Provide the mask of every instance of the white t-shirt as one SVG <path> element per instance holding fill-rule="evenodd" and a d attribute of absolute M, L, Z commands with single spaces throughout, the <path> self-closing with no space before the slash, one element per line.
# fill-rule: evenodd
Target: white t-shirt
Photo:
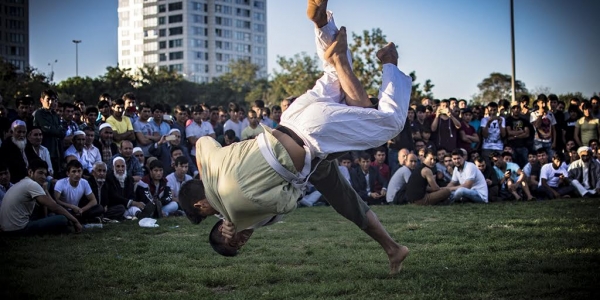
<path fill-rule="evenodd" d="M 457 182 L 462 185 L 468 180 L 472 180 L 474 182 L 471 188 L 472 190 L 476 190 L 482 198 L 487 204 L 488 200 L 488 193 L 487 184 L 485 178 L 476 165 L 470 162 L 465 162 L 462 171 L 458 171 L 458 167 L 455 167 L 453 173 L 451 182 Z"/>
<path fill-rule="evenodd" d="M 490 125 L 488 129 L 488 136 L 483 139 L 482 149 L 489 150 L 498 150 L 502 151 L 504 146 L 501 137 L 501 128 L 505 128 L 505 119 L 502 117 L 500 117 L 500 121 L 495 119 Z M 485 128 L 487 125 L 489 118 L 490 117 L 486 117 L 481 120 L 480 128 Z"/>
<path fill-rule="evenodd" d="M 26 177 L 14 185 L 7 191 L 3 199 L 2 205 L 0 207 L 0 228 L 4 231 L 13 231 L 23 229 L 28 224 L 30 215 L 33 211 L 36 204 L 35 197 L 46 195 L 42 187 L 36 182 L 28 177 Z"/>
<path fill-rule="evenodd" d="M 242 139 L 242 135 L 241 134 L 243 129 L 242 125 L 243 126 L 242 122 L 235 123 L 230 119 L 225 122 L 223 132 L 224 132 L 230 129 L 234 131 L 236 135 L 240 140 Z"/>
<path fill-rule="evenodd" d="M 540 180 L 538 186 L 541 187 L 542 185 L 542 179 L 546 179 L 547 180 L 547 184 L 551 187 L 558 187 L 560 178 L 557 176 L 561 174 L 566 178 L 568 177 L 568 172 L 564 164 L 559 167 L 558 169 L 554 169 L 552 165 L 552 163 L 549 163 L 542 166 L 540 173 Z"/>
<path fill-rule="evenodd" d="M 215 133 L 213 128 L 211 124 L 208 122 L 202 122 L 200 126 L 196 122 L 192 122 L 191 124 L 186 127 L 185 131 L 186 137 L 195 137 L 199 138 L 201 137 L 210 135 Z M 194 143 L 190 151 L 190 155 L 195 156 L 196 154 L 196 146 Z"/>
<path fill-rule="evenodd" d="M 186 174 L 185 173 L 185 177 L 183 181 L 179 181 L 176 177 L 174 172 L 166 176 L 167 184 L 167 186 L 169 186 L 171 190 L 174 197 L 178 198 L 178 194 L 182 184 L 188 181 L 193 179 L 190 175 Z"/>
<path fill-rule="evenodd" d="M 69 178 L 64 178 L 57 181 L 54 190 L 61 193 L 60 200 L 76 206 L 78 206 L 80 199 L 84 196 L 90 195 L 92 192 L 91 188 L 87 180 L 81 178 L 77 187 L 73 187 L 69 182 Z"/>
<path fill-rule="evenodd" d="M 408 181 L 412 172 L 407 166 L 403 166 L 397 170 L 393 175 L 390 180 L 388 184 L 386 196 L 386 201 L 389 203 L 393 202 L 393 200 L 396 194 Z"/>

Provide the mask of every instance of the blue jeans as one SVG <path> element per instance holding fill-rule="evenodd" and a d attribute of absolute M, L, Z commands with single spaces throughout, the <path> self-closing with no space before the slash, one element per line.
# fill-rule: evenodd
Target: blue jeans
<path fill-rule="evenodd" d="M 546 152 L 548 157 L 550 162 L 551 158 L 553 155 L 554 154 L 552 148 L 552 142 L 543 142 L 539 140 L 534 140 L 534 149 L 537 150 L 541 149 L 543 148 Z"/>
<path fill-rule="evenodd" d="M 528 148 L 524 147 L 519 147 L 517 148 L 513 148 L 513 155 L 514 161 L 518 164 L 520 168 L 523 168 L 528 162 L 528 155 L 529 151 Z"/>
<path fill-rule="evenodd" d="M 178 203 L 174 201 L 172 201 L 166 205 L 162 206 L 162 210 L 163 214 L 165 217 L 174 212 L 178 210 Z"/>
<path fill-rule="evenodd" d="M 29 222 L 24 228 L 19 230 L 6 232 L 11 235 L 32 235 L 55 234 L 70 233 L 68 219 L 62 215 L 54 215 L 47 217 Z"/>
<path fill-rule="evenodd" d="M 450 203 L 453 203 L 458 199 L 462 198 L 470 200 L 471 202 L 480 203 L 487 203 L 487 199 L 483 199 L 477 191 L 472 189 L 468 189 L 463 187 L 461 187 L 454 191 L 450 197 Z"/>

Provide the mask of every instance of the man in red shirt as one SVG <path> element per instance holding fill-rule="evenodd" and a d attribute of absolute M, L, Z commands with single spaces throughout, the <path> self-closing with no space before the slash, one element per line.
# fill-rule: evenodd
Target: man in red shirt
<path fill-rule="evenodd" d="M 386 150 L 384 147 L 380 147 L 375 149 L 375 156 L 374 154 L 375 159 L 371 164 L 371 166 L 376 167 L 379 172 L 385 180 L 389 181 L 391 176 L 391 174 L 389 166 L 385 163 L 386 155 Z"/>

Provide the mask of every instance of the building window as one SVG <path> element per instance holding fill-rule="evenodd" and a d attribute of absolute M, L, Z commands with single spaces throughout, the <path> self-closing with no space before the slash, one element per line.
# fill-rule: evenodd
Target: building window
<path fill-rule="evenodd" d="M 265 3 L 262 1 L 254 1 L 254 6 L 255 8 L 264 10 L 265 8 Z"/>
<path fill-rule="evenodd" d="M 258 12 L 254 12 L 253 15 L 253 19 L 257 21 L 265 21 L 265 14 L 263 13 Z"/>
<path fill-rule="evenodd" d="M 169 60 L 174 60 L 183 59 L 183 51 L 179 51 L 177 52 L 173 52 L 169 53 Z"/>
<path fill-rule="evenodd" d="M 224 5 L 222 11 L 222 13 L 228 15 L 232 15 L 232 7 L 230 6 Z"/>
<path fill-rule="evenodd" d="M 236 11 L 236 15 L 242 17 L 250 17 L 250 10 L 246 9 L 237 8 Z"/>
<path fill-rule="evenodd" d="M 166 41 L 160 41 L 159 44 L 159 49 L 165 49 L 166 47 Z"/>
<path fill-rule="evenodd" d="M 164 17 L 158 17 L 158 25 L 163 25 L 167 22 L 164 21 L 166 21 L 166 17 L 162 16 Z"/>
<path fill-rule="evenodd" d="M 216 4 L 215 7 L 215 12 L 217 13 L 221 13 L 222 11 L 222 5 Z"/>
<path fill-rule="evenodd" d="M 123 50 L 122 52 L 122 56 L 129 56 L 130 54 L 130 50 Z"/>
<path fill-rule="evenodd" d="M 172 71 L 182 72 L 183 68 L 183 64 L 175 64 L 173 65 L 169 65 L 169 70 Z"/>
<path fill-rule="evenodd" d="M 258 44 L 265 44 L 265 37 L 264 35 L 254 34 L 254 42 Z"/>
<path fill-rule="evenodd" d="M 175 39 L 177 40 L 170 40 L 169 43 L 169 48 L 183 47 L 182 46 L 182 41 L 184 40 L 180 39 Z"/>
<path fill-rule="evenodd" d="M 183 21 L 183 17 L 180 13 L 180 15 L 173 15 L 169 16 L 169 24 L 174 23 L 179 23 Z"/>
<path fill-rule="evenodd" d="M 166 12 L 166 5 L 164 4 L 160 4 L 162 5 L 158 5 L 158 13 L 162 13 Z"/>
<path fill-rule="evenodd" d="M 251 35 L 250 33 L 242 32 L 236 32 L 236 40 L 245 41 L 251 41 Z"/>
<path fill-rule="evenodd" d="M 251 23 L 250 21 L 236 20 L 236 26 L 237 28 L 241 28 L 250 29 L 251 27 Z"/>
<path fill-rule="evenodd" d="M 182 2 L 175 2 L 177 3 L 172 3 L 168 4 L 168 11 L 171 11 L 182 10 Z"/>
<path fill-rule="evenodd" d="M 246 5 L 250 5 L 250 0 L 236 0 L 235 3 L 238 4 Z"/>
<path fill-rule="evenodd" d="M 13 43 L 24 43 L 25 41 L 25 36 L 24 34 L 14 33 L 9 33 L 9 38 L 8 40 Z"/>
<path fill-rule="evenodd" d="M 178 35 L 184 34 L 183 33 L 183 27 L 175 27 L 173 28 L 169 28 L 169 36 Z"/>
<path fill-rule="evenodd" d="M 167 57 L 165 53 L 160 53 L 159 56 L 159 61 L 166 61 L 167 59 Z"/>
<path fill-rule="evenodd" d="M 216 71 L 220 73 L 221 72 L 223 71 L 223 66 L 221 65 L 216 65 Z"/>
<path fill-rule="evenodd" d="M 166 29 L 159 29 L 159 37 L 165 37 L 166 35 Z"/>
<path fill-rule="evenodd" d="M 259 24 L 255 23 L 254 26 L 254 31 L 264 33 L 265 31 L 265 25 L 263 24 Z"/>

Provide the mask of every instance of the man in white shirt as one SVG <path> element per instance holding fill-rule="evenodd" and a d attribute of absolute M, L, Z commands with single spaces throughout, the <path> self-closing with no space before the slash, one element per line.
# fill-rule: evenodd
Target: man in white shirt
<path fill-rule="evenodd" d="M 552 156 L 551 162 L 542 166 L 540 173 L 540 180 L 538 188 L 538 192 L 550 199 L 561 198 L 570 198 L 569 194 L 575 189 L 570 184 L 568 177 L 568 171 L 566 167 L 563 163 L 564 159 L 563 153 L 557 152 Z"/>
<path fill-rule="evenodd" d="M 82 131 L 78 130 L 73 133 L 72 144 L 64 153 L 64 157 L 71 156 L 75 156 L 82 165 L 86 175 L 90 174 L 93 167 L 93 162 L 88 161 L 88 157 L 85 153 L 84 147 L 86 139 L 86 134 Z"/>
<path fill-rule="evenodd" d="M 241 133 L 243 129 L 243 124 L 239 120 L 239 110 L 238 106 L 234 103 L 230 103 L 229 108 L 229 113 L 230 119 L 226 121 L 224 125 L 223 130 L 226 131 L 230 129 L 234 131 L 236 135 L 236 137 L 240 139 L 242 138 Z"/>
<path fill-rule="evenodd" d="M 187 181 L 192 180 L 192 176 L 188 175 L 189 162 L 186 156 L 180 156 L 175 159 L 174 163 L 174 167 L 175 171 L 170 174 L 166 176 L 167 184 L 171 189 L 174 201 L 179 202 L 179 191 L 182 185 Z"/>
<path fill-rule="evenodd" d="M 5 233 L 16 235 L 23 235 L 44 234 L 53 233 L 57 234 L 69 232 L 69 220 L 74 226 L 76 232 L 81 232 L 82 227 L 78 220 L 51 198 L 47 189 L 47 183 L 46 181 L 48 164 L 41 160 L 33 160 L 29 163 L 28 170 L 28 176 L 17 183 L 6 192 L 2 206 L 0 206 L 0 229 Z M 31 220 L 30 217 L 37 203 L 46 207 L 51 211 L 55 213 L 55 215 L 36 220 Z"/>
<path fill-rule="evenodd" d="M 185 132 L 187 138 L 189 142 L 192 147 L 190 151 L 190 155 L 195 158 L 196 152 L 196 143 L 198 139 L 204 136 L 209 136 L 216 139 L 215 133 L 211 124 L 207 122 L 202 121 L 203 113 L 202 106 L 196 105 L 191 108 L 192 118 L 193 116 L 193 122 L 186 127 Z"/>
<path fill-rule="evenodd" d="M 482 148 L 482 155 L 486 162 L 486 163 L 491 165 L 490 156 L 493 152 L 502 152 L 504 148 L 502 138 L 506 135 L 505 120 L 502 116 L 498 116 L 498 104 L 494 102 L 491 102 L 487 105 L 489 117 L 484 117 L 481 121 L 480 126 L 483 139 Z"/>
<path fill-rule="evenodd" d="M 302 194 L 308 180 L 321 192 L 336 211 L 353 222 L 379 243 L 388 256 L 391 275 L 399 272 L 409 252 L 408 248 L 397 243 L 390 237 L 376 216 L 342 177 L 330 154 L 355 150 L 366 150 L 383 144 L 398 134 L 405 125 L 412 83 L 410 78 L 400 71 L 397 66 L 398 55 L 394 44 L 390 43 L 376 53 L 383 66 L 382 85 L 376 110 L 356 76 L 352 72 L 345 28 L 337 29 L 331 13 L 326 10 L 326 1 L 309 0 L 307 14 L 314 23 L 318 54 L 324 64 L 325 74 L 317 82 L 314 88 L 298 98 L 283 114 L 280 126 L 273 131 L 267 130 L 255 139 L 240 142 L 232 146 L 222 147 L 214 140 L 204 137 L 197 142 L 197 162 L 202 178 L 202 183 L 193 180 L 185 184 L 180 193 L 180 202 L 190 220 L 197 223 L 207 216 L 219 213 L 225 218 L 220 231 L 226 240 L 237 240 L 236 228 L 241 234 L 246 229 L 280 214 L 290 213 L 296 206 L 296 201 Z M 184 193 L 184 186 L 202 184 L 202 194 Z M 366 131 L 378 132 L 376 135 L 365 135 Z"/>
<path fill-rule="evenodd" d="M 85 158 L 88 163 L 92 165 L 92 168 L 88 170 L 91 174 L 93 167 L 96 162 L 102 162 L 102 157 L 99 149 L 93 145 L 95 138 L 95 129 L 91 127 L 87 127 L 83 130 L 85 134 L 85 139 L 84 150 L 83 148 Z"/>
<path fill-rule="evenodd" d="M 82 164 L 77 160 L 72 160 L 66 165 L 67 178 L 64 178 L 57 181 L 54 188 L 55 201 L 62 206 L 77 218 L 83 221 L 90 221 L 102 216 L 104 210 L 102 206 L 98 204 L 96 199 L 87 180 L 81 178 L 83 173 Z M 76 134 L 73 139 L 77 138 Z"/>
<path fill-rule="evenodd" d="M 27 135 L 27 145 L 25 151 L 28 161 L 31 161 L 37 158 L 40 158 L 48 164 L 48 176 L 52 177 L 54 174 L 51 161 L 49 150 L 41 144 L 43 139 L 43 134 L 41 128 L 37 126 L 33 126 L 29 131 Z"/>
<path fill-rule="evenodd" d="M 557 134 L 553 127 L 557 124 L 554 114 L 546 107 L 547 101 L 546 95 L 540 94 L 537 98 L 536 102 L 538 109 L 530 113 L 530 122 L 533 126 L 535 130 L 534 141 L 534 150 L 544 149 L 550 158 L 552 155 L 552 149 L 555 148 Z"/>
<path fill-rule="evenodd" d="M 459 201 L 469 201 L 477 203 L 488 203 L 488 193 L 486 180 L 483 175 L 476 166 L 472 163 L 464 160 L 463 154 L 460 149 L 455 149 L 452 153 L 452 159 L 455 165 L 455 167 L 451 181 L 447 187 L 453 192 L 450 197 L 450 204 Z"/>

